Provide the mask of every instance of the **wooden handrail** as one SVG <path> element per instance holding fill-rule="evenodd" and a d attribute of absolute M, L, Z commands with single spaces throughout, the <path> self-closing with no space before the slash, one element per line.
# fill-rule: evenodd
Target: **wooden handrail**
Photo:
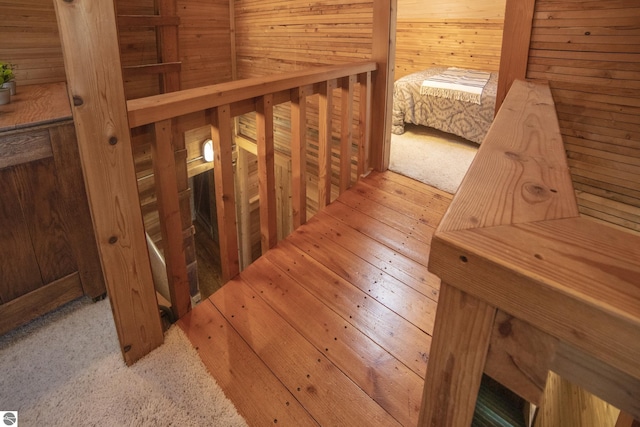
<path fill-rule="evenodd" d="M 442 279 L 441 289 L 419 425 L 465 426 L 470 424 L 482 373 L 486 373 L 533 403 L 540 404 L 549 369 L 635 416 L 640 416 L 640 312 L 640 237 L 580 217 L 577 206 L 551 93 L 547 85 L 515 81 L 432 241 L 428 268 Z"/>
<path fill-rule="evenodd" d="M 171 145 L 171 138 L 180 138 L 184 129 L 179 125 L 171 126 L 172 121 L 200 112 L 210 126 L 215 149 L 214 166 L 218 225 L 223 282 L 233 278 L 240 270 L 232 155 L 234 136 L 231 131 L 233 117 L 255 111 L 256 120 L 261 247 L 263 253 L 277 243 L 277 218 L 274 161 L 274 106 L 291 101 L 291 127 L 292 221 L 296 227 L 306 222 L 307 115 L 306 110 L 306 97 L 319 93 L 318 166 L 318 203 L 319 209 L 331 202 L 333 133 L 340 134 L 339 152 L 341 158 L 338 168 L 339 192 L 346 191 L 351 185 L 353 154 L 357 156 L 357 178 L 369 171 L 372 80 L 371 75 L 376 69 L 375 61 L 313 68 L 284 74 L 236 81 L 168 93 L 127 101 L 130 128 L 154 124 L 156 130 L 155 153 L 168 153 L 161 145 Z M 177 194 L 159 194 L 165 191 L 175 192 L 175 176 L 163 176 L 155 181 L 165 184 L 157 187 L 158 199 L 160 213 L 160 226 L 164 236 L 180 236 L 180 220 L 166 216 L 163 212 L 176 216 Z M 180 245 L 175 242 L 165 247 L 165 257 L 176 262 L 166 263 L 170 289 L 173 298 L 182 306 L 178 312 L 184 313 L 184 306 L 188 301 L 187 294 L 185 264 L 176 261 L 185 254 Z M 342 118 L 338 132 L 334 132 L 333 89 L 340 89 Z M 360 126 L 357 150 L 353 153 L 353 135 L 352 128 L 355 116 Z M 359 84 L 359 111 L 353 112 L 355 84 Z M 157 132 L 160 123 L 162 129 L 182 129 L 178 132 Z M 164 169 L 154 168 L 158 174 L 176 169 L 166 166 Z"/>
<path fill-rule="evenodd" d="M 253 98 L 334 79 L 375 71 L 377 67 L 376 62 L 361 62 L 357 63 L 313 68 L 293 72 L 253 78 L 190 89 L 126 101 L 129 115 L 129 124 L 132 128 L 227 104 L 231 104 Z"/>

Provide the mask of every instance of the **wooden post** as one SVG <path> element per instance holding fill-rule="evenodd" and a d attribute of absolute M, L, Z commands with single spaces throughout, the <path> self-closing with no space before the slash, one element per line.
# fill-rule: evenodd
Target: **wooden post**
<path fill-rule="evenodd" d="M 371 71 L 358 76 L 360 88 L 359 101 L 359 134 L 358 157 L 357 175 L 358 179 L 369 172 L 370 168 L 370 158 L 371 120 L 371 108 L 372 96 L 371 92 L 372 88 Z"/>
<path fill-rule="evenodd" d="M 498 85 L 496 99 L 495 113 L 497 113 L 512 84 L 515 79 L 525 79 L 527 69 L 535 0 L 507 0 L 506 5 Z"/>
<path fill-rule="evenodd" d="M 319 169 L 318 174 L 318 210 L 328 205 L 331 201 L 331 157 L 332 135 L 333 90 L 337 85 L 336 80 L 330 80 L 321 84 L 321 88 L 319 94 L 319 130 L 318 153 L 318 165 Z"/>
<path fill-rule="evenodd" d="M 346 191 L 351 185 L 351 163 L 352 151 L 353 103 L 354 87 L 356 80 L 356 75 L 343 78 L 341 93 L 341 117 L 342 121 L 341 126 L 340 170 L 340 193 Z"/>
<path fill-rule="evenodd" d="M 292 205 L 293 227 L 295 229 L 306 222 L 306 92 L 304 88 L 294 88 L 291 93 L 291 118 L 292 138 L 291 143 L 292 177 Z"/>
<path fill-rule="evenodd" d="M 171 300 L 171 308 L 177 319 L 189 312 L 191 308 L 190 292 L 183 238 L 182 220 L 176 175 L 176 168 L 174 151 L 172 143 L 172 120 L 168 119 L 154 124 L 155 134 L 151 144 L 152 161 L 154 173 L 155 186 L 164 252 L 168 283 Z"/>
<path fill-rule="evenodd" d="M 71 102 L 90 209 L 116 328 L 125 362 L 130 365 L 163 343 L 163 335 L 152 277 L 138 195 L 121 70 L 113 1 L 108 0 L 96 2 L 55 0 L 54 4 L 58 21 L 67 76 L 69 97 Z"/>
<path fill-rule="evenodd" d="M 487 304 L 470 296 L 450 285 L 442 283 L 438 302 L 432 342 L 418 426 L 422 427 L 433 426 L 443 426 L 454 427 L 471 425 L 477 396 L 480 386 L 496 310 Z"/>
<path fill-rule="evenodd" d="M 373 41 L 372 60 L 376 61 L 378 68 L 372 78 L 373 88 L 371 145 L 371 165 L 375 170 L 382 171 L 388 169 L 390 149 L 390 130 L 392 110 L 393 82 L 394 78 L 393 73 L 395 52 L 397 0 L 375 0 L 373 14 Z"/>
<path fill-rule="evenodd" d="M 268 94 L 262 97 L 257 101 L 256 106 L 257 145 L 258 165 L 258 179 L 260 202 L 260 228 L 262 252 L 264 254 L 269 249 L 273 247 L 277 244 L 277 228 L 275 182 L 275 156 L 273 126 L 273 95 Z"/>
<path fill-rule="evenodd" d="M 217 108 L 213 113 L 211 119 L 212 124 L 211 131 L 214 148 L 214 170 L 216 203 L 222 273 L 222 280 L 224 284 L 239 273 L 239 264 L 234 182 L 232 160 L 232 133 L 231 128 L 232 122 L 229 105 L 224 105 Z"/>

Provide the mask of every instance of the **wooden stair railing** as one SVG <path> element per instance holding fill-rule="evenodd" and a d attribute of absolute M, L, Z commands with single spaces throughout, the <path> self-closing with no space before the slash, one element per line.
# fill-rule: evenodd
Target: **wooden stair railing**
<path fill-rule="evenodd" d="M 590 220 L 579 215 L 551 93 L 547 85 L 515 81 L 432 240 L 428 269 L 442 279 L 419 426 L 470 426 L 481 378 L 484 372 L 532 403 L 544 405 L 542 397 L 550 370 L 628 413 L 631 417 L 640 418 L 640 245 L 640 237 Z"/>
<path fill-rule="evenodd" d="M 178 123 L 170 120 L 157 123 L 152 129 L 151 148 L 155 193 L 158 203 L 158 214 L 166 220 L 160 223 L 160 229 L 172 310 L 176 319 L 182 316 L 191 309 L 191 295 L 198 288 L 195 251 L 189 249 L 195 247 L 191 217 L 189 198 L 182 196 L 189 193 L 186 162 L 176 161 L 186 149 L 184 139 Z M 118 27 L 139 28 L 155 27 L 157 54 L 157 62 L 148 64 L 123 66 L 123 76 L 158 75 L 159 93 L 180 91 L 181 83 L 180 75 L 181 65 L 178 48 L 179 41 L 178 30 L 180 23 L 175 0 L 154 0 L 155 15 L 121 15 L 117 17 Z M 177 178 L 169 178 L 174 173 Z"/>
<path fill-rule="evenodd" d="M 256 111 L 257 121 L 257 142 L 260 206 L 260 224 L 261 244 L 263 253 L 277 243 L 274 173 L 273 109 L 275 105 L 292 101 L 292 213 L 296 227 L 306 221 L 306 157 L 307 153 L 306 134 L 306 97 L 320 93 L 319 162 L 319 207 L 330 203 L 331 188 L 332 102 L 334 88 L 341 90 L 342 116 L 340 151 L 342 172 L 338 174 L 342 192 L 351 186 L 351 165 L 352 135 L 350 129 L 354 99 L 355 83 L 359 82 L 360 98 L 358 116 L 361 137 L 357 149 L 357 176 L 368 172 L 371 101 L 371 73 L 377 69 L 374 62 L 356 63 L 314 68 L 279 75 L 241 80 L 127 101 L 130 128 L 153 126 L 161 137 L 156 143 L 160 146 L 170 146 L 172 139 L 171 123 L 176 120 L 189 122 L 191 115 L 204 113 L 210 125 L 215 154 L 214 167 L 216 202 L 223 283 L 240 273 L 239 263 L 232 153 L 233 149 L 233 117 Z M 164 176 L 158 178 L 167 182 L 168 191 L 176 198 L 175 174 L 168 169 L 155 172 Z M 161 215 L 162 227 L 177 236 L 182 231 L 172 216 Z M 166 213 L 175 213 L 175 204 L 167 207 Z M 194 124 L 203 125 L 196 118 L 190 122 Z M 183 136 L 173 134 L 173 140 Z M 174 290 L 184 294 L 184 290 Z"/>

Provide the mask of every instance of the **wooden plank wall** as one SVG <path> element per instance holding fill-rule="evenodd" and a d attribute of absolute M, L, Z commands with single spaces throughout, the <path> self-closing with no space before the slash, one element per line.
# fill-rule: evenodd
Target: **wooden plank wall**
<path fill-rule="evenodd" d="M 373 13 L 372 0 L 331 0 L 315 3 L 303 3 L 291 0 L 235 0 L 235 6 L 238 77 L 243 78 L 265 75 L 313 66 L 352 62 L 358 60 L 369 59 L 371 54 L 372 19 Z"/>
<path fill-rule="evenodd" d="M 206 2 L 191 0 L 177 0 L 178 14 L 181 20 L 181 24 L 179 28 L 179 47 L 182 64 L 181 79 L 181 87 L 184 89 L 225 82 L 232 80 L 233 76 L 232 72 L 233 64 L 231 39 L 230 4 L 230 0 L 211 0 Z"/>
<path fill-rule="evenodd" d="M 454 66 L 493 71 L 497 71 L 499 67 L 505 4 L 505 0 L 460 0 L 452 1 L 438 0 L 427 2 L 412 0 L 398 0 L 398 16 L 396 37 L 395 80 L 410 73 L 434 66 Z"/>
<path fill-rule="evenodd" d="M 25 85 L 66 81 L 58 30 L 52 1 L 48 0 L 0 0 L 2 19 L 0 26 L 0 39 L 7 41 L 0 44 L 0 61 L 14 64 L 17 84 Z M 204 3 L 193 0 L 177 0 L 180 19 L 180 51 L 182 63 L 182 88 L 189 88 L 232 80 L 232 64 L 230 28 L 230 0 L 215 0 Z M 141 65 L 155 62 L 157 54 L 154 28 L 119 28 L 123 65 Z M 128 99 L 157 93 L 157 76 L 146 76 L 142 78 L 128 79 L 125 83 Z M 154 14 L 154 0 L 117 0 L 118 15 L 145 15 Z"/>
<path fill-rule="evenodd" d="M 158 48 L 156 44 L 156 32 L 154 27 L 130 27 L 118 26 L 118 34 L 121 60 L 123 67 L 144 65 L 158 62 L 157 57 Z M 157 75 L 124 76 L 125 92 L 127 99 L 136 98 L 153 95 L 159 93 L 159 81 Z M 116 0 L 115 4 L 118 15 L 153 15 L 155 11 L 154 0 L 141 0 L 137 1 L 127 0 Z"/>
<path fill-rule="evenodd" d="M 556 106 L 581 213 L 636 231 L 640 230 L 640 5 L 637 0 L 623 0 L 595 2 L 536 0 L 527 74 L 527 78 L 549 80 Z"/>
<path fill-rule="evenodd" d="M 17 85 L 23 85 L 62 82 L 66 80 L 58 29 L 52 0 L 0 0 L 0 10 L 2 10 L 2 18 L 0 22 L 0 53 L 0 61 L 13 64 Z"/>

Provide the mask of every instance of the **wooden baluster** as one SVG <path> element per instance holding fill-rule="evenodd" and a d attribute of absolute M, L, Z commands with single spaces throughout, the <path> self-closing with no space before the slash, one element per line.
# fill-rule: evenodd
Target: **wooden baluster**
<path fill-rule="evenodd" d="M 232 155 L 232 122 L 229 105 L 223 105 L 210 112 L 211 126 L 211 133 L 214 149 L 214 172 L 216 205 L 222 273 L 222 280 L 224 284 L 239 273 L 239 262 L 236 218 L 235 195 Z"/>
<path fill-rule="evenodd" d="M 319 168 L 318 179 L 319 183 L 318 200 L 318 211 L 331 202 L 331 163 L 332 129 L 333 90 L 337 85 L 336 79 L 333 79 L 321 84 L 321 88 L 319 94 L 319 119 L 318 164 Z"/>
<path fill-rule="evenodd" d="M 262 254 L 277 244 L 277 226 L 275 180 L 275 173 L 274 166 L 275 160 L 273 126 L 273 95 L 269 94 L 260 98 L 256 104 L 257 149 L 258 151 L 258 179 L 260 202 L 260 227 Z"/>
<path fill-rule="evenodd" d="M 298 227 L 306 222 L 306 95 L 312 91 L 312 87 L 292 88 L 291 95 L 291 116 L 292 140 L 291 144 L 292 176 L 292 197 L 293 225 L 294 229 Z"/>
<path fill-rule="evenodd" d="M 244 269 L 252 262 L 251 239 L 251 218 L 249 190 L 249 163 L 248 156 L 249 152 L 240 145 L 236 139 L 237 150 L 236 171 L 237 216 L 238 226 L 238 234 L 240 250 L 240 270 Z"/>
<path fill-rule="evenodd" d="M 343 78 L 341 90 L 341 136 L 340 159 L 340 193 L 346 191 L 351 185 L 351 163 L 352 147 L 353 107 L 354 87 L 356 80 L 356 75 Z"/>
<path fill-rule="evenodd" d="M 370 156 L 371 115 L 371 101 L 372 97 L 371 90 L 372 86 L 371 79 L 371 72 L 359 74 L 358 79 L 360 87 L 359 100 L 359 132 L 358 153 L 357 180 L 370 170 L 369 160 Z"/>
<path fill-rule="evenodd" d="M 185 249 L 183 242 L 182 222 L 180 208 L 174 151 L 172 143 L 172 123 L 171 118 L 154 124 L 155 136 L 151 145 L 152 160 L 154 173 L 156 198 L 158 202 L 158 208 L 163 245 L 165 262 L 172 310 L 177 319 L 191 310 L 189 283 L 186 266 Z"/>

